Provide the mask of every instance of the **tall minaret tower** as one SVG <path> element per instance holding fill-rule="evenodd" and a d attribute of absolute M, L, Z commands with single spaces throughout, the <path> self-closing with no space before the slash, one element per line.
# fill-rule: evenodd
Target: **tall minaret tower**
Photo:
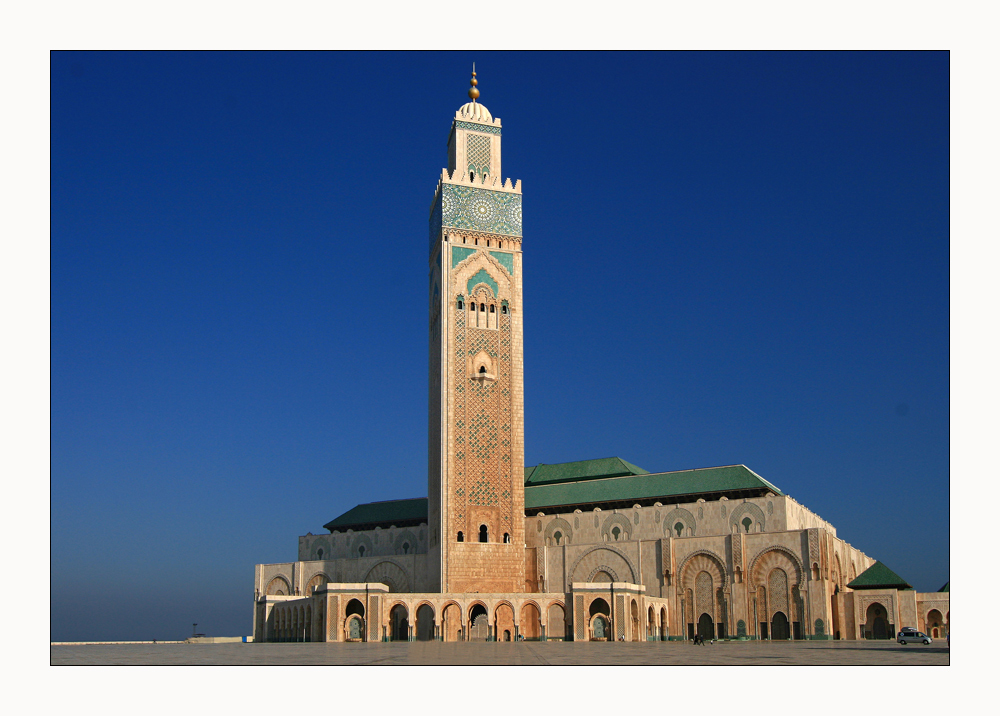
<path fill-rule="evenodd" d="M 523 399 L 522 222 L 521 182 L 501 181 L 501 125 L 480 102 L 474 67 L 468 102 L 455 113 L 448 141 L 448 168 L 443 171 L 430 208 L 429 563 L 431 588 L 443 592 L 521 592 L 525 590 Z"/>

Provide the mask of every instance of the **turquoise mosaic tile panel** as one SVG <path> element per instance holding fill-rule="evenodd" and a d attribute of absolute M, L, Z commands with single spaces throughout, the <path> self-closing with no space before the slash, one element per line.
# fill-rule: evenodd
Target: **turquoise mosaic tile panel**
<path fill-rule="evenodd" d="M 452 268 L 455 268 L 458 264 L 469 256 L 475 253 L 477 249 L 454 246 L 452 249 Z"/>
<path fill-rule="evenodd" d="M 490 251 L 490 255 L 497 259 L 498 261 L 508 272 L 512 277 L 514 274 L 514 258 L 512 253 L 494 251 Z"/>
<path fill-rule="evenodd" d="M 439 205 L 435 206 L 435 215 L 440 210 L 440 221 L 437 225 L 439 232 L 441 226 L 451 227 L 520 237 L 522 221 L 522 196 L 518 194 L 460 185 L 442 184 Z M 432 232 L 436 218 L 432 215 Z"/>
<path fill-rule="evenodd" d="M 480 283 L 484 283 L 492 289 L 494 298 L 498 295 L 498 284 L 489 274 L 485 269 L 480 269 L 477 273 L 470 278 L 467 285 L 467 291 L 471 294 L 474 286 Z"/>
<path fill-rule="evenodd" d="M 493 134 L 499 136 L 501 135 L 501 128 L 496 126 L 484 125 L 456 120 L 454 124 L 456 128 L 469 130 Z"/>

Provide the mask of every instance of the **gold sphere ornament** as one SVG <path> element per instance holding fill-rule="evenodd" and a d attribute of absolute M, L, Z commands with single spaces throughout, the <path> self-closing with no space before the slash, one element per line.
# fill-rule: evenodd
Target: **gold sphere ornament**
<path fill-rule="evenodd" d="M 468 92 L 468 96 L 474 101 L 480 96 L 480 92 L 477 88 L 478 82 L 476 78 L 476 73 L 473 66 L 472 77 L 470 82 L 471 86 Z"/>

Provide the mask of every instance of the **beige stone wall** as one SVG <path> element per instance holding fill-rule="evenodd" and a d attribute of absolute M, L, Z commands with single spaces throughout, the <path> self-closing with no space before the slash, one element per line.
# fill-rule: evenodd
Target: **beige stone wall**
<path fill-rule="evenodd" d="M 793 530 L 816 528 L 823 529 L 836 537 L 836 529 L 828 522 L 787 495 L 779 499 L 783 502 L 781 511 L 784 519 L 784 529 Z"/>
<path fill-rule="evenodd" d="M 304 596 L 320 583 L 358 582 L 385 583 L 394 591 L 426 591 L 428 580 L 427 554 L 404 556 L 376 556 L 359 559 L 340 559 L 316 561 L 304 561 L 256 565 L 255 574 L 255 593 L 258 597 L 269 594 L 276 595 L 276 586 L 287 596 Z"/>
<path fill-rule="evenodd" d="M 751 521 L 751 533 L 784 531 L 786 522 L 784 515 L 785 497 L 773 496 L 737 500 L 699 501 L 673 504 L 659 504 L 647 507 L 636 505 L 630 509 L 603 510 L 599 508 L 587 511 L 577 510 L 571 513 L 540 513 L 526 517 L 526 545 L 531 546 L 556 546 L 556 532 L 560 532 L 561 539 L 573 543 L 625 542 L 629 541 L 658 539 L 677 536 L 676 525 L 681 525 L 681 537 L 693 537 L 727 535 L 737 530 L 744 531 L 741 520 L 748 517 Z M 616 536 L 615 527 L 620 528 Z"/>
<path fill-rule="evenodd" d="M 364 556 L 403 556 L 416 553 L 426 553 L 428 549 L 428 526 L 424 524 L 411 527 L 396 527 L 380 529 L 338 532 L 332 534 L 300 536 L 298 540 L 298 561 L 329 559 L 348 559 L 359 557 L 359 547 L 364 547 Z M 322 550 L 321 557 L 318 550 Z"/>

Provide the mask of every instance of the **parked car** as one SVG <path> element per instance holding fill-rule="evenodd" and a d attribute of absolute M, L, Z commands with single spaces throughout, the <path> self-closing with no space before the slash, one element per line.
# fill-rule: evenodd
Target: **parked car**
<path fill-rule="evenodd" d="M 921 632 L 913 630 L 904 629 L 898 633 L 897 638 L 898 643 L 904 645 L 908 643 L 921 643 L 928 645 L 932 643 L 932 638 Z"/>

